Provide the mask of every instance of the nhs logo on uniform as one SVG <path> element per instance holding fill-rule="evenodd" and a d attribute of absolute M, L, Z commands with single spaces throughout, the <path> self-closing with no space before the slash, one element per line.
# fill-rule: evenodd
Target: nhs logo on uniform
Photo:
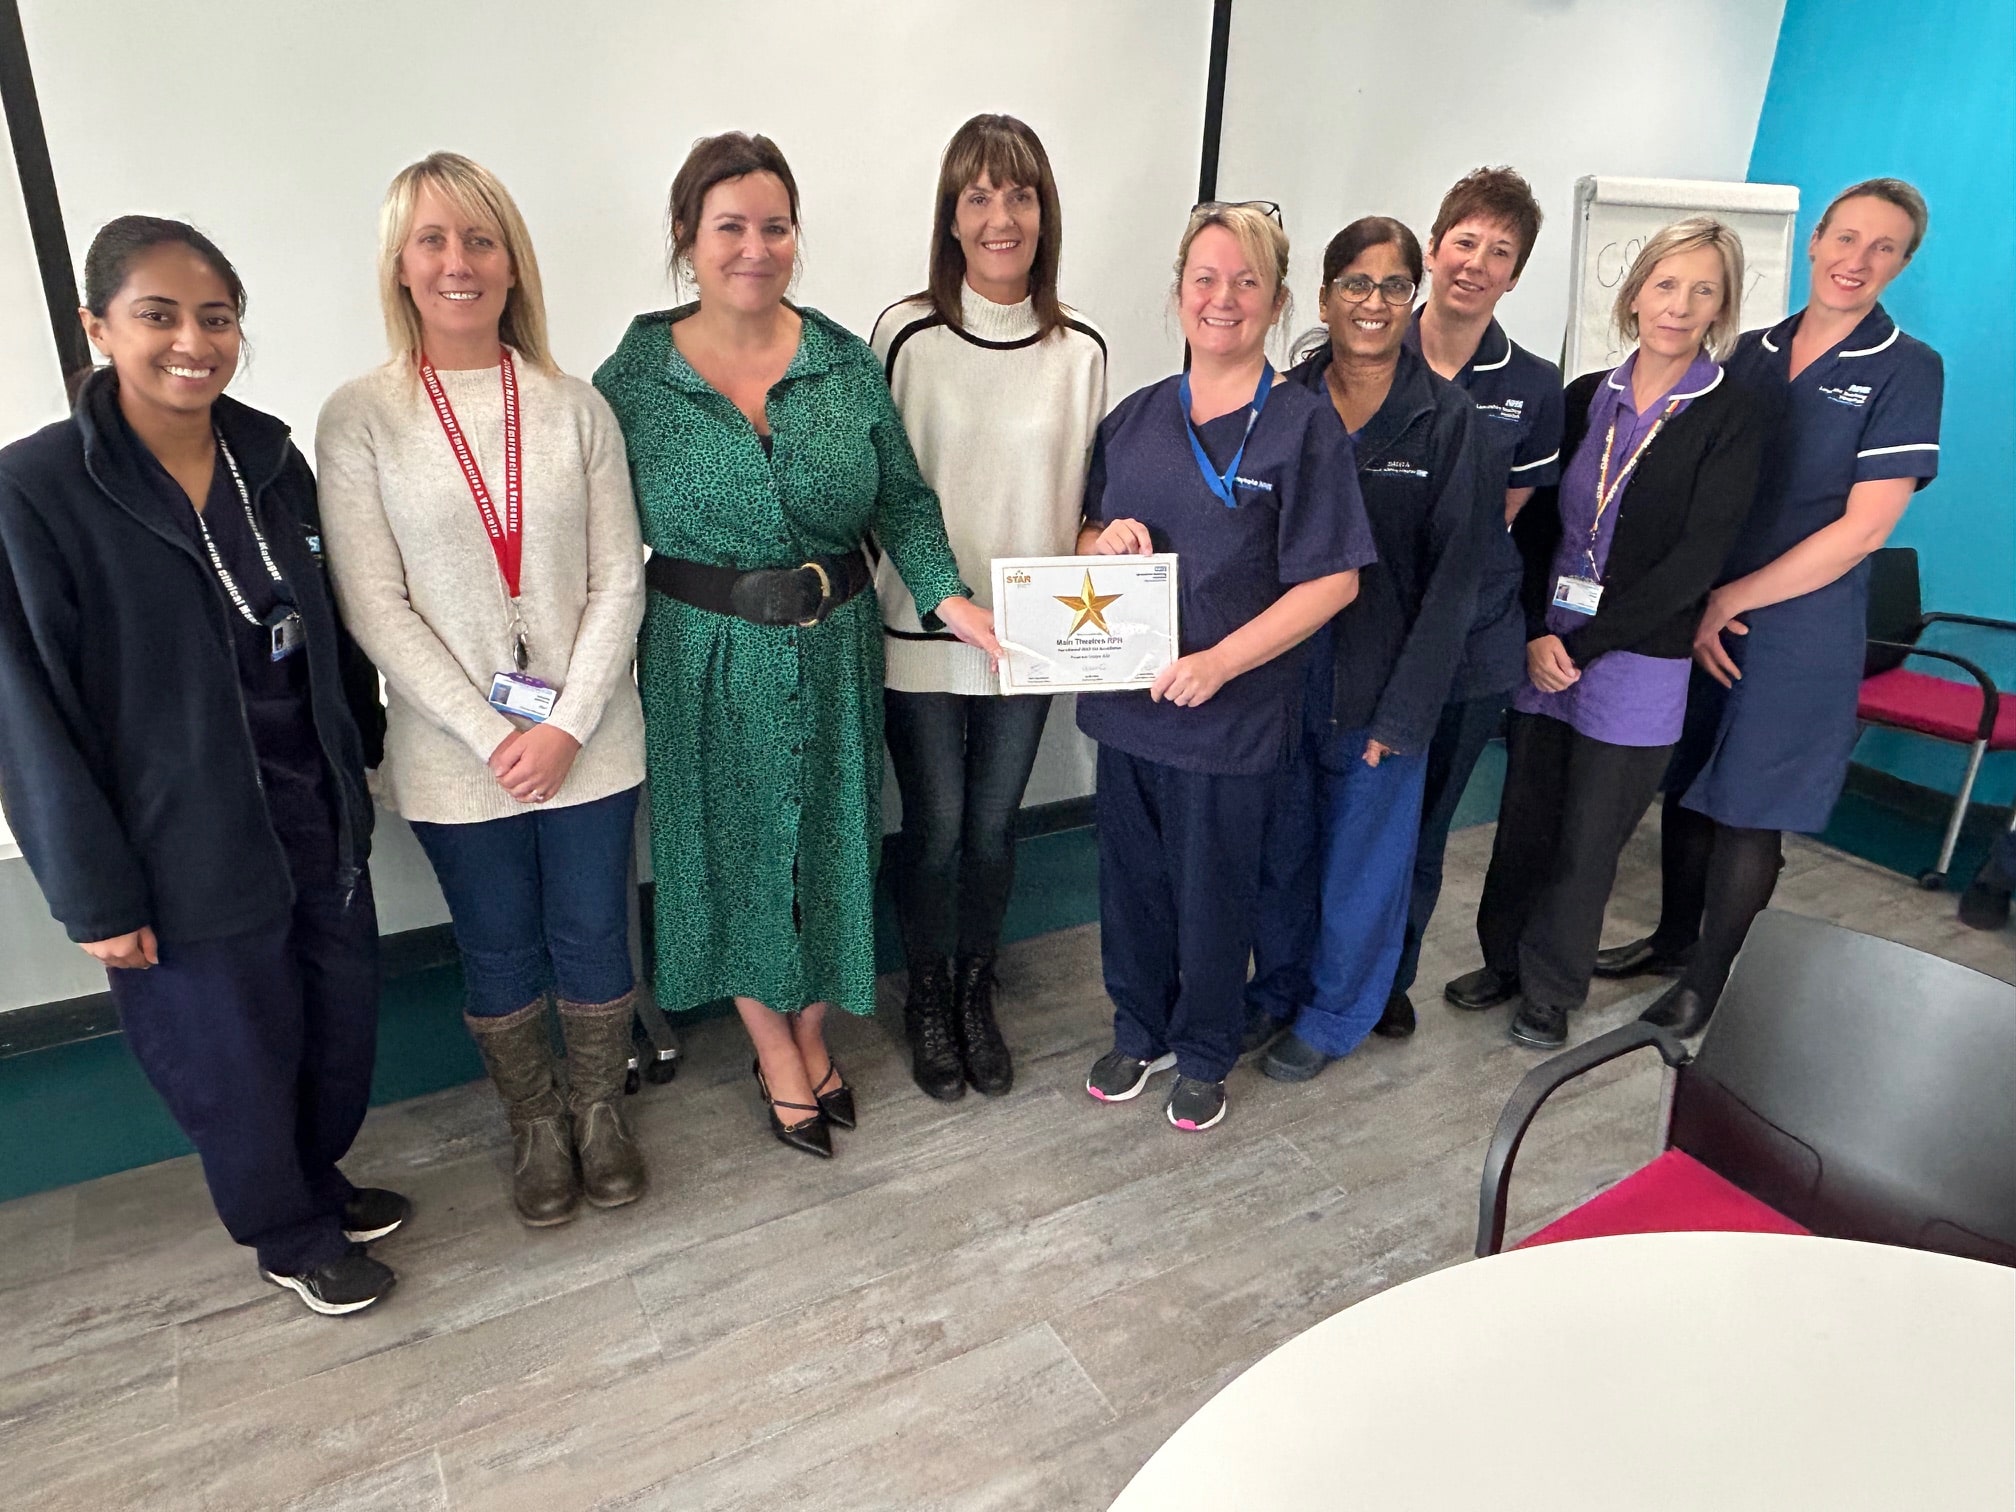
<path fill-rule="evenodd" d="M 1234 477 L 1233 482 L 1239 486 L 1271 493 L 1275 491 L 1275 485 L 1269 481 L 1243 476 Z"/>
<path fill-rule="evenodd" d="M 1478 403 L 1476 407 L 1479 413 L 1508 422 L 1518 422 L 1523 418 L 1524 400 L 1513 396 L 1497 404 Z"/>
<path fill-rule="evenodd" d="M 1851 407 L 1863 407 L 1873 393 L 1870 385 L 1852 384 L 1844 387 L 1834 387 L 1822 386 L 1819 391 L 1825 397 L 1837 403 Z"/>
<path fill-rule="evenodd" d="M 1390 458 L 1361 469 L 1366 475 L 1399 476 L 1418 478 L 1426 478 L 1430 475 L 1427 470 L 1416 466 L 1403 459 Z"/>

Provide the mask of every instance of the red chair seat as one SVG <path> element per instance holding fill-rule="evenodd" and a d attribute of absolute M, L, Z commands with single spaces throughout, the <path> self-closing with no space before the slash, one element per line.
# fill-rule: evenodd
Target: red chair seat
<path fill-rule="evenodd" d="M 1515 1249 L 1586 1238 L 1643 1233 L 1714 1231 L 1802 1235 L 1810 1232 L 1680 1150 L 1668 1149 L 1646 1166 L 1522 1241 Z"/>
<path fill-rule="evenodd" d="M 1982 704 L 1981 689 L 1973 682 L 1963 683 L 1900 667 L 1871 677 L 1861 683 L 1857 717 L 1865 721 L 1915 732 L 1954 743 L 1971 744 L 1977 738 Z M 1989 743 L 1992 750 L 2016 749 L 2016 696 L 2003 699 Z"/>

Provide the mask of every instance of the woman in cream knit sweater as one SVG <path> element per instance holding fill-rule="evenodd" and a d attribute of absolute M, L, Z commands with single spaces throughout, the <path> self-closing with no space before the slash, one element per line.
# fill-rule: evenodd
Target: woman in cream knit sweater
<path fill-rule="evenodd" d="M 884 312 L 872 335 L 924 478 L 937 493 L 961 575 L 983 606 L 991 599 L 992 558 L 1073 553 L 1092 439 L 1106 406 L 1106 351 L 1101 334 L 1057 299 L 1062 221 L 1054 175 L 1037 134 L 1014 117 L 982 114 L 962 125 L 945 149 L 938 186 L 928 289 Z M 1050 701 L 1047 696 L 1001 696 L 986 654 L 922 623 L 910 594 L 886 557 L 875 582 L 884 613 L 886 660 L 885 729 L 902 800 L 903 834 L 895 890 L 910 976 L 905 1014 L 916 1082 L 934 1098 L 956 1099 L 968 1084 L 989 1095 L 1009 1091 L 1013 1064 L 992 1012 L 993 961 L 1014 876 L 1012 825 L 1035 761 Z"/>
<path fill-rule="evenodd" d="M 383 672 L 391 694 L 381 796 L 414 827 L 448 902 L 468 985 L 467 1023 L 504 1102 L 515 1139 L 514 1205 L 529 1225 L 565 1222 L 583 1192 L 598 1207 L 634 1201 L 646 1187 L 644 1163 L 619 1114 L 630 1041 L 634 984 L 627 942 L 628 859 L 643 768 L 641 708 L 631 671 L 644 594 L 641 548 L 621 435 L 607 405 L 589 384 L 561 374 L 549 356 L 536 258 L 520 215 L 501 183 L 469 159 L 439 152 L 395 178 L 381 214 L 381 295 L 394 358 L 331 396 L 316 429 L 328 559 L 345 624 Z M 555 991 L 569 1060 L 566 1099 L 558 1089 L 544 1010 Z"/>

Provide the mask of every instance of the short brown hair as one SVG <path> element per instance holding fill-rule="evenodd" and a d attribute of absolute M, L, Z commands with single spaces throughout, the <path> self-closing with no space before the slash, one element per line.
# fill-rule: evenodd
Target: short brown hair
<path fill-rule="evenodd" d="M 786 190 L 792 225 L 799 226 L 800 200 L 795 179 L 779 147 L 765 135 L 732 131 L 696 140 L 672 181 L 667 212 L 668 265 L 676 275 L 678 262 L 694 245 L 706 195 L 717 184 L 759 172 L 775 174 Z"/>
<path fill-rule="evenodd" d="M 1704 334 L 1703 349 L 1717 360 L 1727 355 L 1741 329 L 1740 316 L 1745 264 L 1742 243 L 1732 228 L 1711 216 L 1696 216 L 1673 222 L 1652 235 L 1645 243 L 1620 286 L 1613 308 L 1613 322 L 1620 333 L 1635 342 L 1640 330 L 1632 305 L 1658 264 L 1668 258 L 1711 247 L 1720 254 L 1724 275 L 1724 296 L 1721 309 Z"/>
<path fill-rule="evenodd" d="M 1059 195 L 1047 153 L 1034 130 L 1014 116 L 981 113 L 968 120 L 954 134 L 942 155 L 933 220 L 928 287 L 925 293 L 937 315 L 955 329 L 963 329 L 962 300 L 967 261 L 956 234 L 956 209 L 959 196 L 984 174 L 998 188 L 1014 185 L 1034 189 L 1040 207 L 1040 229 L 1028 285 L 1040 339 L 1062 327 L 1065 317 L 1058 295 L 1062 227 Z"/>
<path fill-rule="evenodd" d="M 1542 211 L 1527 180 L 1507 166 L 1477 168 L 1457 181 L 1444 196 L 1431 227 L 1429 247 L 1432 252 L 1448 229 L 1475 217 L 1503 225 L 1515 233 L 1519 242 L 1513 277 L 1521 275 L 1536 241 L 1543 221 Z"/>
<path fill-rule="evenodd" d="M 1905 255 L 1907 260 L 1914 255 L 1924 240 L 1929 224 L 1929 210 L 1920 192 L 1908 182 L 1896 178 L 1878 177 L 1857 183 L 1837 194 L 1828 205 L 1814 231 L 1815 237 L 1824 232 L 1836 210 L 1844 203 L 1855 198 L 1870 197 L 1884 201 L 1904 211 L 1913 223 L 1912 236 Z"/>

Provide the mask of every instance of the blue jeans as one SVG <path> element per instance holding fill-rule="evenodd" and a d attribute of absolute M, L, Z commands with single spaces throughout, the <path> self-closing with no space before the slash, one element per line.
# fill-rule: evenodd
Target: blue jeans
<path fill-rule="evenodd" d="M 414 823 L 410 826 L 430 860 L 448 906 L 463 961 L 469 1015 L 494 1018 L 518 1010 L 553 989 L 565 1000 L 594 1004 L 610 1002 L 633 990 L 634 980 L 628 942 L 630 860 L 639 789 L 633 788 L 590 802 L 467 824 Z"/>

